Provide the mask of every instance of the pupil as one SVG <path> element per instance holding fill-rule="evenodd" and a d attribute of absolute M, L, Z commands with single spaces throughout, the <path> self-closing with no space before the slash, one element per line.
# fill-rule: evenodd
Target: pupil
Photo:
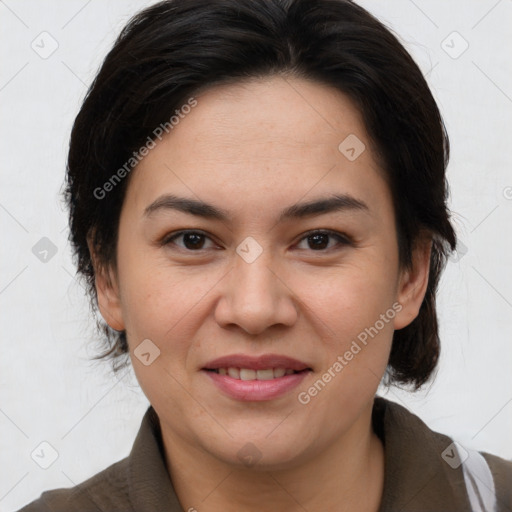
<path fill-rule="evenodd" d="M 325 248 L 328 244 L 327 240 L 329 235 L 320 233 L 320 234 L 311 235 L 309 238 L 310 238 L 310 240 L 314 239 L 315 241 L 313 244 L 313 248 L 320 249 Z"/>
<path fill-rule="evenodd" d="M 184 242 L 186 247 L 189 248 L 201 248 L 203 244 L 201 242 L 205 241 L 202 239 L 203 235 L 195 233 L 189 233 L 184 235 Z"/>

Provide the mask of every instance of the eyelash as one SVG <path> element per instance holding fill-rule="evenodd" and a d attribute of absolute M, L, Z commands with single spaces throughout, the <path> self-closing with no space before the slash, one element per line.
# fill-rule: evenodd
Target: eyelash
<path fill-rule="evenodd" d="M 348 235 L 331 230 L 323 229 L 316 229 L 308 232 L 304 234 L 298 243 L 312 236 L 321 234 L 330 236 L 338 240 L 338 244 L 340 247 L 353 245 L 353 240 Z M 175 245 L 174 240 L 186 234 L 195 234 L 203 236 L 211 240 L 211 238 L 205 233 L 199 230 L 183 230 L 178 232 L 172 233 L 164 237 L 160 243 L 161 246 L 168 246 L 172 244 Z M 315 250 L 309 249 L 313 252 L 317 252 L 319 253 L 331 251 L 336 248 L 331 247 L 331 248 Z M 177 246 L 181 249 L 187 252 L 201 252 L 208 249 L 203 249 L 193 250 Z"/>

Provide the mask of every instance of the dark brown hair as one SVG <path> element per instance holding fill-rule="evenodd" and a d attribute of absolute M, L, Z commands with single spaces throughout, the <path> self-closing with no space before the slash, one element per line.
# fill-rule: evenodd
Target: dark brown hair
<path fill-rule="evenodd" d="M 360 110 L 373 147 L 381 163 L 393 196 L 401 266 L 410 266 L 412 248 L 423 230 L 433 238 L 428 288 L 418 316 L 409 326 L 395 332 L 388 368 L 388 382 L 411 384 L 417 388 L 428 380 L 436 365 L 440 349 L 435 301 L 438 281 L 449 251 L 455 249 L 456 239 L 447 208 L 447 186 L 445 172 L 449 154 L 448 137 L 436 103 L 419 68 L 392 32 L 364 9 L 349 0 L 169 0 L 153 5 L 134 16 L 121 32 L 89 89 L 73 127 L 69 150 L 65 196 L 70 212 L 70 236 L 79 274 L 85 278 L 93 310 L 98 309 L 94 282 L 95 274 L 87 242 L 89 238 L 101 266 L 115 268 L 119 217 L 130 175 L 108 188 L 108 198 L 102 198 L 104 186 L 155 133 L 155 128 L 168 122 L 171 115 L 199 90 L 218 84 L 277 74 L 296 76 L 332 86 L 347 95 Z M 106 336 L 107 350 L 98 358 L 111 357 L 117 370 L 126 364 L 128 347 L 125 333 L 114 331 L 99 319 Z"/>

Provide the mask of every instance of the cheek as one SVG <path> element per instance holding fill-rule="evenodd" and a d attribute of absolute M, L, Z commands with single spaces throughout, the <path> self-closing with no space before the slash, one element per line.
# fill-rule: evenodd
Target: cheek
<path fill-rule="evenodd" d="M 394 297 L 390 289 L 390 274 L 374 268 L 372 273 L 367 265 L 335 273 L 319 287 L 311 286 L 305 302 L 313 307 L 311 317 L 316 318 L 314 329 L 318 335 L 320 329 L 329 334 L 318 343 L 317 353 L 321 355 L 321 364 L 315 376 L 299 389 L 297 399 L 309 417 L 320 418 L 326 426 L 324 432 L 326 436 L 333 435 L 349 426 L 373 398 L 387 366 L 393 333 L 393 321 L 396 311 L 393 307 Z"/>
<path fill-rule="evenodd" d="M 322 364 L 317 373 L 315 381 L 308 383 L 308 387 L 300 390 L 305 393 L 304 400 L 310 400 L 311 412 L 319 415 L 324 414 L 326 408 L 331 409 L 334 402 L 343 409 L 348 416 L 355 413 L 373 397 L 387 367 L 393 334 L 393 320 L 399 307 L 390 291 L 389 282 L 381 276 L 354 272 L 329 281 L 329 284 L 310 292 L 308 303 L 316 306 L 311 310 L 317 318 L 315 330 L 317 335 L 321 328 L 325 334 L 321 343 Z M 332 421 L 345 421 L 333 413 Z"/>
<path fill-rule="evenodd" d="M 123 284 L 122 291 L 122 305 L 128 340 L 132 352 L 143 339 L 151 339 L 161 350 L 160 361 L 182 374 L 187 370 L 187 357 L 195 338 L 198 327 L 202 325 L 211 307 L 211 297 L 215 292 L 215 286 L 224 275 L 220 268 L 206 270 L 198 267 L 181 268 L 162 260 L 147 256 L 126 258 L 119 270 Z"/>
<path fill-rule="evenodd" d="M 378 384 L 387 365 L 393 334 L 393 320 L 400 306 L 396 302 L 394 293 L 397 276 L 396 263 L 394 259 L 379 257 L 376 253 L 366 258 L 362 257 L 355 262 L 342 268 L 335 269 L 326 277 L 308 275 L 304 284 L 303 302 L 310 308 L 317 336 L 321 331 L 323 344 L 322 371 L 330 371 L 337 376 L 329 387 L 333 390 L 337 389 L 350 401 L 375 389 Z M 342 366 L 338 365 L 333 368 L 337 360 Z"/>
<path fill-rule="evenodd" d="M 370 326 L 384 313 L 391 307 L 395 300 L 396 292 L 397 273 L 395 262 L 388 258 L 382 258 L 377 255 L 368 254 L 360 257 L 356 256 L 348 263 L 341 266 L 332 268 L 329 272 L 322 271 L 310 272 L 301 276 L 302 285 L 298 280 L 296 286 L 301 288 L 303 292 L 302 298 L 305 304 L 314 309 L 314 313 L 320 317 L 334 331 L 347 334 L 350 330 Z M 358 333 L 350 332 L 352 336 Z"/>
<path fill-rule="evenodd" d="M 196 279 L 174 269 L 162 269 L 155 265 L 151 267 L 146 259 L 138 262 L 133 267 L 126 265 L 125 270 L 133 270 L 122 291 L 123 314 L 126 319 L 126 328 L 132 363 L 138 382 L 150 402 L 161 410 L 170 410 L 172 415 L 179 411 L 184 414 L 183 389 L 191 386 L 188 362 L 202 306 L 202 299 L 213 284 L 209 279 Z M 147 366 L 137 358 L 137 348 L 142 341 L 148 339 L 158 347 L 158 356 Z"/>

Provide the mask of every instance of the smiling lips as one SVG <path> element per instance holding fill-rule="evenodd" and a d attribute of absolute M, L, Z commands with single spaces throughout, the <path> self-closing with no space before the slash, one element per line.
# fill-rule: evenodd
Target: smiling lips
<path fill-rule="evenodd" d="M 281 396 L 298 385 L 311 370 L 306 364 L 294 359 L 283 356 L 272 354 L 257 357 L 253 357 L 241 354 L 236 354 L 229 356 L 224 356 L 208 363 L 203 370 L 224 393 L 235 399 L 245 401 L 260 401 L 269 400 Z"/>

